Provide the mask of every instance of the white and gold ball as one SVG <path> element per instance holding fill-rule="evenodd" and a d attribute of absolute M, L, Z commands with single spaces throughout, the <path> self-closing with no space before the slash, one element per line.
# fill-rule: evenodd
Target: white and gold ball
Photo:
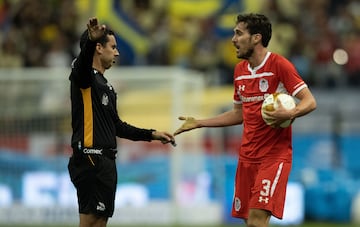
<path fill-rule="evenodd" d="M 271 94 L 265 98 L 262 105 L 261 110 L 262 117 L 266 124 L 269 125 L 274 121 L 268 117 L 264 112 L 264 110 L 271 111 L 273 111 L 278 108 L 278 101 L 276 100 L 279 100 L 284 108 L 289 110 L 294 108 L 297 106 L 293 97 L 287 94 L 283 93 L 273 93 L 275 94 Z M 293 120 L 285 120 L 280 126 L 280 127 L 285 128 L 291 125 L 292 121 Z"/>

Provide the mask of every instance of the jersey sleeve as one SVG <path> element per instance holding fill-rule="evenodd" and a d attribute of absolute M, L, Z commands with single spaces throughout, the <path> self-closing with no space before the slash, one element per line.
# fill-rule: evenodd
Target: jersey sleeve
<path fill-rule="evenodd" d="M 129 139 L 135 141 L 151 141 L 152 139 L 152 132 L 155 130 L 149 129 L 145 129 L 136 127 L 129 124 L 119 119 L 116 123 L 115 125 L 116 129 L 116 135 L 121 138 Z"/>
<path fill-rule="evenodd" d="M 301 90 L 307 86 L 306 84 L 298 73 L 296 69 L 292 63 L 286 59 L 282 57 L 279 57 L 278 65 L 276 66 L 280 69 L 276 71 L 280 72 L 279 73 L 280 79 L 283 84 L 290 95 L 294 96 Z"/>
<path fill-rule="evenodd" d="M 96 42 L 91 41 L 88 39 L 85 43 L 77 58 L 73 61 L 72 65 L 72 69 L 70 77 L 70 80 L 74 81 L 80 88 L 86 88 L 90 87 L 92 76 L 91 78 L 92 72 L 92 65 L 93 57 L 96 45 Z"/>
<path fill-rule="evenodd" d="M 116 134 L 117 137 L 123 138 L 135 141 L 151 141 L 152 139 L 152 135 L 153 129 L 145 129 L 134 126 L 125 122 L 121 120 L 118 114 L 118 112 L 115 105 L 116 105 L 116 100 L 113 109 L 112 114 L 112 118 L 115 126 Z"/>
<path fill-rule="evenodd" d="M 234 82 L 233 85 L 234 85 L 233 102 L 235 104 L 242 104 L 241 95 L 240 95 L 241 93 L 240 88 L 241 90 L 241 86 L 239 86 L 236 82 L 236 75 L 238 75 L 240 70 L 240 63 L 239 63 L 235 66 L 233 78 Z"/>

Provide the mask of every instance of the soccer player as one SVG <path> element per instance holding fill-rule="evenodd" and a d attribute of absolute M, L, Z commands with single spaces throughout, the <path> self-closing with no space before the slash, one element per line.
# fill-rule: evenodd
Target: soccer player
<path fill-rule="evenodd" d="M 70 76 L 71 86 L 72 124 L 73 131 L 71 143 L 73 154 L 69 161 L 68 168 L 71 180 L 77 191 L 80 221 L 79 227 L 106 227 L 108 219 L 113 215 L 114 210 L 115 192 L 117 183 L 116 156 L 116 136 L 136 141 L 144 141 L 159 140 L 164 144 L 175 141 L 172 134 L 149 129 L 138 128 L 120 120 L 116 106 L 116 94 L 113 88 L 104 76 L 105 71 L 111 67 L 119 54 L 114 33 L 103 25 L 99 24 L 97 18 L 90 18 L 86 30 L 82 35 L 80 42 L 81 52 L 73 62 Z"/>
<path fill-rule="evenodd" d="M 192 117 L 178 117 L 185 122 L 175 131 L 174 135 L 197 128 L 208 127 L 221 127 L 242 124 L 244 128 L 239 151 L 239 156 L 235 180 L 235 189 L 232 210 L 232 216 L 244 219 L 248 227 L 268 227 L 271 215 L 281 219 L 283 214 L 287 182 L 292 162 L 292 137 L 291 126 L 287 128 L 278 127 L 282 122 L 289 119 L 293 120 L 310 112 L 316 108 L 316 101 L 306 84 L 298 74 L 293 65 L 286 59 L 278 54 L 272 53 L 267 49 L 272 33 L 271 23 L 266 16 L 259 14 L 239 14 L 237 19 L 232 42 L 236 49 L 236 54 L 239 59 L 244 59 L 235 66 L 233 78 L 234 84 L 233 109 L 213 117 L 205 119 L 196 119 Z M 300 100 L 294 110 L 287 110 L 279 103 L 280 107 L 276 110 L 266 112 L 267 116 L 275 120 L 271 126 L 266 125 L 262 118 L 261 107 L 263 100 L 270 94 L 277 92 L 288 93 Z"/>

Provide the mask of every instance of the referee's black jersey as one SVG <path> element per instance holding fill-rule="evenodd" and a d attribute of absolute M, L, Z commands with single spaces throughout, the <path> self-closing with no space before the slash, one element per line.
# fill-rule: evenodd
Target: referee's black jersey
<path fill-rule="evenodd" d="M 152 136 L 151 134 L 152 130 L 138 128 L 121 121 L 118 115 L 116 103 L 116 93 L 112 87 L 101 73 L 92 68 L 93 55 L 96 47 L 96 43 L 88 39 L 84 45 L 78 57 L 72 62 L 72 70 L 69 78 L 71 83 L 72 127 L 73 131 L 71 144 L 73 148 L 80 149 L 85 148 L 93 148 L 116 149 L 116 136 L 133 140 L 137 140 L 150 141 Z"/>

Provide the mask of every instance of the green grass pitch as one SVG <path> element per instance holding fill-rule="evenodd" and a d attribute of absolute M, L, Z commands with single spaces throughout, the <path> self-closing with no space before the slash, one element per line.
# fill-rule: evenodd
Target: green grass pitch
<path fill-rule="evenodd" d="M 307 223 L 302 224 L 304 225 L 294 226 L 295 227 L 359 227 L 360 225 L 358 224 L 338 223 L 309 222 Z M 192 226 L 176 225 L 147 225 L 109 225 L 109 227 L 235 227 L 239 226 L 240 227 L 240 225 L 230 225 L 208 226 L 196 225 Z M 40 227 L 43 225 L 28 225 L 24 224 L 18 225 L 1 225 L 0 223 L 0 227 Z M 75 225 L 45 225 L 43 226 L 50 227 L 78 227 Z M 271 227 L 279 227 L 281 226 L 271 225 Z"/>

